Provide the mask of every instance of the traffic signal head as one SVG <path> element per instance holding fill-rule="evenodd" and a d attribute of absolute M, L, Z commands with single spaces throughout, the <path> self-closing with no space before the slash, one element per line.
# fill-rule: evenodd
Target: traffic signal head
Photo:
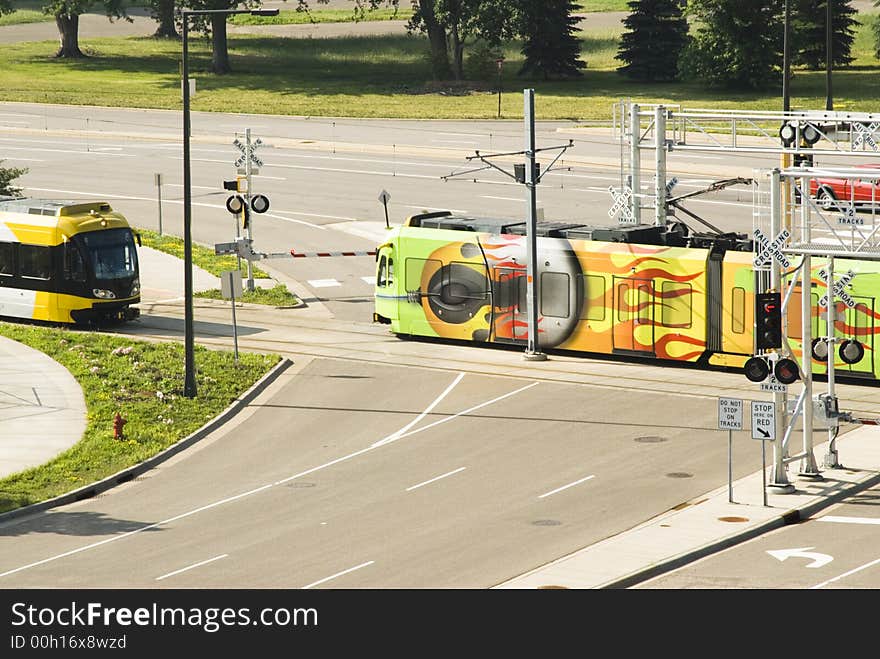
<path fill-rule="evenodd" d="M 860 342 L 854 339 L 846 339 L 841 344 L 839 348 L 839 356 L 844 363 L 851 364 L 857 363 L 864 357 L 864 347 Z"/>
<path fill-rule="evenodd" d="M 766 293 L 757 293 L 755 297 L 756 303 L 755 312 L 756 334 L 756 347 L 761 350 L 781 348 L 782 342 L 781 296 L 779 292 L 770 292 Z"/>
<path fill-rule="evenodd" d="M 824 337 L 817 337 L 812 340 L 811 345 L 811 353 L 814 360 L 821 362 L 827 361 L 828 355 L 828 343 Z"/>
<path fill-rule="evenodd" d="M 783 358 L 776 361 L 774 368 L 774 375 L 776 380 L 782 384 L 786 385 L 791 384 L 800 378 L 798 366 L 796 362 L 787 358 Z"/>
<path fill-rule="evenodd" d="M 770 372 L 769 366 L 767 360 L 762 357 L 752 357 L 747 360 L 744 366 L 744 372 L 748 380 L 752 382 L 763 382 L 768 376 Z"/>

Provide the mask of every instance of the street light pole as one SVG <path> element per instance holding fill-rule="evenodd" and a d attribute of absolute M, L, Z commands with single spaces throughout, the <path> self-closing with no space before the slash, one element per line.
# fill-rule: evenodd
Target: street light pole
<path fill-rule="evenodd" d="M 833 39 L 832 16 L 832 0 L 826 0 L 826 93 L 826 110 L 830 111 L 833 110 L 832 83 L 832 61 Z"/>
<path fill-rule="evenodd" d="M 197 394 L 194 353 L 192 270 L 192 242 L 191 231 L 192 217 L 190 151 L 190 96 L 188 62 L 188 16 L 222 14 L 227 15 L 244 13 L 269 16 L 278 14 L 279 9 L 230 10 L 181 10 L 182 28 L 182 70 L 183 134 L 183 186 L 184 278 L 185 315 L 184 324 L 185 375 L 183 395 L 193 399 Z"/>

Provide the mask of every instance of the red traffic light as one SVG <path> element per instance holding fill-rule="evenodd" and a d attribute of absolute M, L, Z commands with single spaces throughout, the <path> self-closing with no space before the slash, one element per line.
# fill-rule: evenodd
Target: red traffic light
<path fill-rule="evenodd" d="M 782 358 L 777 361 L 774 367 L 774 375 L 777 381 L 783 384 L 788 385 L 793 383 L 800 378 L 799 368 L 796 362 L 787 358 Z"/>

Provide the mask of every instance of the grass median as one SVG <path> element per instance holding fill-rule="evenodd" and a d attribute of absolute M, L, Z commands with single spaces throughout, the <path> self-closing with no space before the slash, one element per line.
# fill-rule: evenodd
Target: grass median
<path fill-rule="evenodd" d="M 0 334 L 43 352 L 66 368 L 82 387 L 87 411 L 87 424 L 81 440 L 46 464 L 0 479 L 0 513 L 46 500 L 102 479 L 153 456 L 190 434 L 223 411 L 281 360 L 278 354 L 240 353 L 236 364 L 233 352 L 195 346 L 197 396 L 192 399 L 182 396 L 184 381 L 184 347 L 176 342 L 147 342 L 113 334 L 0 322 Z M 113 421 L 117 412 L 126 420 L 122 440 L 114 438 Z"/>
<path fill-rule="evenodd" d="M 496 75 L 462 84 L 432 82 L 424 36 L 403 34 L 338 38 L 290 38 L 252 34 L 235 34 L 228 39 L 232 73 L 220 76 L 209 73 L 211 54 L 209 44 L 203 39 L 191 40 L 189 65 L 197 86 L 191 110 L 303 116 L 411 118 L 418 119 L 496 119 L 498 108 Z M 57 41 L 9 44 L 0 51 L 0 67 L 5 72 L 0 100 L 12 101 L 172 109 L 180 110 L 180 42 L 169 40 L 133 37 L 108 39 L 81 39 L 81 45 L 91 57 L 80 60 L 54 60 Z M 522 119 L 522 89 L 536 89 L 536 118 L 610 121 L 613 105 L 622 99 L 643 103 L 684 104 L 688 107 L 751 110 L 781 110 L 779 89 L 741 92 L 708 88 L 694 83 L 645 84 L 631 81 L 616 73 L 616 54 L 621 30 L 589 30 L 589 14 L 583 23 L 582 58 L 588 63 L 582 78 L 566 82 L 516 77 L 523 60 L 518 41 L 503 46 L 501 116 L 506 119 Z M 859 14 L 860 25 L 852 53 L 856 59 L 849 68 L 834 71 L 834 101 L 836 110 L 875 112 L 880 93 L 880 63 L 875 56 L 871 26 L 877 14 Z M 826 72 L 795 68 L 790 91 L 792 109 L 824 108 Z"/>
<path fill-rule="evenodd" d="M 247 278 L 247 261 L 240 261 L 235 255 L 216 255 L 213 250 L 193 242 L 192 249 L 192 264 L 220 278 L 224 271 L 233 271 L 240 268 L 243 278 Z M 287 307 L 300 305 L 300 299 L 289 291 L 285 285 L 276 282 L 274 286 L 268 288 L 258 287 L 253 291 L 244 290 L 239 302 L 260 304 L 279 307 Z M 141 235 L 142 245 L 183 259 L 183 240 L 168 234 L 159 234 L 153 231 L 139 228 L 137 232 Z M 204 291 L 194 292 L 194 297 L 214 299 L 223 299 L 220 289 L 211 289 Z M 252 269 L 254 278 L 264 279 L 271 278 L 268 274 L 255 265 Z"/>

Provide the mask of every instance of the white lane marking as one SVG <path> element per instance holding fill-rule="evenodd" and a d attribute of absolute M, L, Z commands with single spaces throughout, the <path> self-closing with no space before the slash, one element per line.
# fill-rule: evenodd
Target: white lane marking
<path fill-rule="evenodd" d="M 88 148 L 81 150 L 59 149 L 53 149 L 33 147 L 17 147 L 5 146 L 4 150 L 29 151 L 34 151 L 54 153 L 62 153 L 82 155 L 84 154 L 101 155 L 120 157 L 142 157 L 134 154 L 114 153 L 109 153 L 95 150 L 91 150 Z"/>
<path fill-rule="evenodd" d="M 315 217 L 332 219 L 350 222 L 356 222 L 359 221 L 355 218 L 323 214 L 288 211 L 278 210 L 277 213 Z M 321 225 L 314 225 L 320 228 L 327 228 Z"/>
<path fill-rule="evenodd" d="M 157 581 L 164 579 L 168 577 L 176 575 L 194 568 L 202 566 L 220 559 L 228 557 L 228 554 L 223 554 L 185 567 L 171 572 L 156 578 Z"/>
<path fill-rule="evenodd" d="M 836 522 L 858 524 L 869 524 L 880 525 L 880 518 L 857 517 L 826 515 L 818 518 L 814 521 L 827 522 Z"/>
<path fill-rule="evenodd" d="M 479 144 L 479 140 L 472 139 L 470 140 L 446 140 L 432 139 L 431 142 L 436 143 L 464 144 L 470 145 Z"/>
<path fill-rule="evenodd" d="M 375 278 L 371 276 L 365 276 L 360 278 L 367 284 L 371 285 L 375 282 Z"/>
<path fill-rule="evenodd" d="M 322 279 L 318 280 L 307 280 L 307 282 L 310 286 L 314 288 L 335 287 L 341 286 L 341 284 L 338 280 L 332 279 Z"/>
<path fill-rule="evenodd" d="M 305 166 L 277 163 L 273 163 L 272 167 L 312 171 L 333 172 L 337 173 L 358 174 L 380 176 L 390 176 L 400 178 L 406 178 L 440 180 L 440 176 L 434 176 L 405 173 L 390 171 L 375 171 L 351 169 L 322 167 Z M 191 158 L 191 161 L 229 164 L 226 160 L 199 158 Z M 182 160 L 182 157 L 175 159 Z"/>
<path fill-rule="evenodd" d="M 24 189 L 37 191 L 90 196 L 91 197 L 102 197 L 116 199 L 122 199 L 155 202 L 155 198 L 135 196 L 77 191 L 39 188 L 28 186 Z M 304 221 L 267 213 L 261 216 L 304 225 L 314 229 L 327 230 L 325 227 Z M 192 206 L 206 207 L 207 208 L 228 210 L 224 205 L 190 202 Z M 183 200 L 171 200 L 163 199 L 163 204 L 183 204 Z"/>
<path fill-rule="evenodd" d="M 217 186 L 202 186 L 190 184 L 191 189 L 204 189 L 220 191 Z M 163 182 L 163 185 L 167 187 L 181 187 L 179 188 L 185 187 L 180 183 L 167 183 Z"/>
<path fill-rule="evenodd" d="M 401 435 L 394 439 L 399 439 L 405 437 L 421 432 L 437 425 L 453 420 L 458 417 L 464 415 L 491 404 L 519 393 L 539 384 L 539 382 L 534 382 L 521 388 L 472 407 L 468 409 L 445 418 L 439 420 Z"/>
<path fill-rule="evenodd" d="M 868 568 L 876 564 L 880 563 L 880 557 L 864 565 L 860 566 L 826 581 L 823 582 L 810 587 L 810 589 L 818 589 L 851 575 Z"/>
<path fill-rule="evenodd" d="M 497 196 L 485 195 L 481 195 L 481 198 L 510 201 L 517 202 L 521 202 L 525 199 L 521 198 L 514 198 Z"/>
<path fill-rule="evenodd" d="M 537 498 L 544 498 L 551 495 L 577 485 L 591 479 L 595 477 L 594 475 L 590 475 L 569 484 L 563 486 L 541 495 Z"/>
<path fill-rule="evenodd" d="M 451 391 L 462 379 L 466 375 L 462 372 L 457 375 L 453 382 L 420 414 L 408 424 L 394 433 L 373 444 L 373 448 L 396 440 L 405 433 L 413 426 L 420 421 L 436 407 Z"/>
<path fill-rule="evenodd" d="M 226 504 L 231 503 L 313 473 L 348 460 L 374 450 L 375 446 L 370 446 L 272 483 L 261 486 L 239 494 L 228 497 L 155 523 L 151 524 L 74 549 L 0 573 L 0 578 L 111 543 L 151 529 L 158 528 L 162 526 Z M 406 434 L 411 435 L 429 428 L 434 425 L 451 420 L 461 415 L 488 405 L 494 402 L 508 397 L 537 385 L 539 381 L 509 393 L 473 407 L 463 412 L 418 429 Z"/>
<path fill-rule="evenodd" d="M 375 561 L 371 560 L 361 564 L 334 574 L 322 579 L 302 587 L 302 589 L 308 589 L 321 584 L 338 577 L 362 568 L 373 564 Z"/>
<path fill-rule="evenodd" d="M 19 157 L 15 157 L 10 159 L 11 160 L 15 162 L 19 161 L 40 162 L 45 162 L 45 159 L 25 158 Z"/>
<path fill-rule="evenodd" d="M 433 478 L 413 486 L 406 488 L 406 491 L 411 491 L 419 488 L 423 486 L 455 474 L 460 472 L 466 469 L 466 467 L 462 467 Z"/>

